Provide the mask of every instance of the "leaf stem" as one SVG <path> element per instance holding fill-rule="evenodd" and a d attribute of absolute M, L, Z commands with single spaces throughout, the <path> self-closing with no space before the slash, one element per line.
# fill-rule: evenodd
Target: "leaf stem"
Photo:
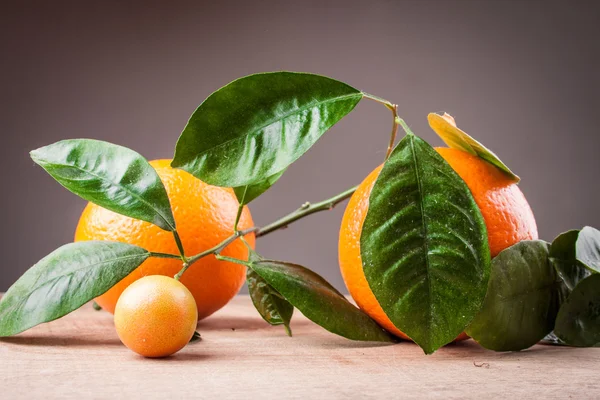
<path fill-rule="evenodd" d="M 384 105 L 389 109 L 391 109 L 393 108 L 393 104 L 387 100 L 384 99 L 380 97 L 363 92 L 363 97 L 374 101 Z"/>
<path fill-rule="evenodd" d="M 183 264 L 183 268 L 173 277 L 178 281 L 189 267 L 199 260 L 209 255 L 214 254 L 217 259 L 233 262 L 240 264 L 247 265 L 246 261 L 220 255 L 221 251 L 238 238 L 242 238 L 249 233 L 255 232 L 257 238 L 277 230 L 285 228 L 291 223 L 314 213 L 332 209 L 339 203 L 350 197 L 356 191 L 357 185 L 337 195 L 330 198 L 314 204 L 307 202 L 293 212 L 262 228 L 254 227 L 239 231 L 237 229 L 237 221 L 235 233 L 215 246 L 189 258 Z M 166 258 L 179 258 L 179 256 L 170 254 L 158 253 L 151 253 L 151 256 Z M 238 210 L 238 221 L 243 206 L 240 206 Z"/>
<path fill-rule="evenodd" d="M 162 253 L 150 252 L 150 257 L 161 258 L 177 259 L 181 259 L 181 256 L 179 255 L 164 253 Z"/>
<path fill-rule="evenodd" d="M 374 95 L 363 92 L 363 97 L 374 101 L 384 105 L 390 110 L 392 111 L 393 120 L 393 124 L 389 142 L 385 158 L 386 161 L 391 154 L 393 148 L 397 133 L 397 126 L 399 122 L 398 114 L 397 113 L 398 105 L 390 102 L 389 101 Z"/>
<path fill-rule="evenodd" d="M 236 231 L 234 234 L 215 246 L 200 253 L 190 258 L 184 263 L 183 268 L 173 277 L 177 280 L 180 280 L 181 276 L 186 272 L 189 267 L 202 258 L 212 254 L 218 255 L 221 251 L 234 241 L 240 237 L 256 231 L 258 230 L 258 227 L 254 227 L 244 230 L 240 231 Z"/>
<path fill-rule="evenodd" d="M 237 213 L 234 225 L 234 231 L 237 232 L 238 230 L 238 225 L 240 220 L 244 205 L 243 202 L 241 202 L 238 207 Z M 247 192 L 244 192 L 244 196 L 245 198 L 245 193 Z M 247 191 L 247 186 L 246 189 Z"/>
<path fill-rule="evenodd" d="M 256 237 L 264 236 L 274 231 L 285 228 L 293 222 L 311 214 L 318 212 L 332 209 L 339 203 L 348 198 L 357 190 L 357 185 L 337 195 L 323 201 L 313 204 L 307 202 L 295 211 L 266 226 L 259 229 L 256 233 Z"/>
<path fill-rule="evenodd" d="M 390 136 L 390 140 L 386 154 L 385 159 L 386 160 L 388 159 L 392 152 L 396 137 L 398 128 L 397 120 L 398 118 L 397 110 L 398 106 L 395 104 L 393 104 L 391 109 L 393 116 L 393 124 L 392 131 Z"/>
<path fill-rule="evenodd" d="M 242 265 L 248 266 L 248 262 L 243 260 L 231 257 L 225 256 L 219 254 L 215 254 L 215 256 L 218 260 L 231 262 Z"/>
<path fill-rule="evenodd" d="M 178 230 L 173 230 L 172 232 L 180 254 L 180 257 L 185 265 L 188 261 L 186 257 L 181 239 L 177 231 Z"/>
<path fill-rule="evenodd" d="M 403 129 L 407 135 L 414 135 L 414 134 L 410 128 L 402 118 L 396 117 L 395 120 Z"/>

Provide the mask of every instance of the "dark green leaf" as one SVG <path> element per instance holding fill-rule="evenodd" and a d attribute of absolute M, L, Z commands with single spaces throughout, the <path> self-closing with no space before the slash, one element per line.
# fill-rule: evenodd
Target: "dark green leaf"
<path fill-rule="evenodd" d="M 548 244 L 543 241 L 522 241 L 502 251 L 493 259 L 488 291 L 482 308 L 466 331 L 469 335 L 484 347 L 498 351 L 517 351 L 534 345 L 552 331 L 557 313 L 566 292 L 548 258 Z"/>
<path fill-rule="evenodd" d="M 490 255 L 485 225 L 482 216 L 465 183 L 439 155 L 434 149 L 421 139 L 409 133 L 397 146 L 385 164 L 372 190 L 361 236 L 361 253 L 365 274 L 373 293 L 394 325 L 409 336 L 428 354 L 455 339 L 470 322 L 479 309 L 485 296 L 490 268 Z"/>
<path fill-rule="evenodd" d="M 557 336 L 569 345 L 583 347 L 600 346 L 600 274 L 593 274 L 580 282 L 571 293 L 561 308 L 556 319 L 554 331 Z"/>
<path fill-rule="evenodd" d="M 175 222 L 166 191 L 158 175 L 145 158 L 128 148 L 101 141 L 86 139 L 73 139 L 59 142 L 30 152 L 31 158 L 67 189 L 84 199 L 120 214 L 152 223 L 165 230 L 175 231 Z"/>
<path fill-rule="evenodd" d="M 101 311 L 102 309 L 100 305 L 95 301 L 94 301 L 92 305 L 94 310 L 97 311 Z"/>
<path fill-rule="evenodd" d="M 587 268 L 577 259 L 576 252 L 576 245 L 580 232 L 579 230 L 572 230 L 563 233 L 555 238 L 551 245 L 549 254 L 551 262 L 555 268 L 559 276 L 564 282 L 568 290 L 573 290 L 578 282 L 590 275 L 591 271 Z"/>
<path fill-rule="evenodd" d="M 101 295 L 129 274 L 150 256 L 149 252 L 139 247 L 123 243 L 91 241 L 68 244 L 59 248 L 44 258 L 26 272 L 7 292 L 0 302 L 0 336 L 10 336 L 24 331 L 39 324 L 57 319 L 77 309 L 94 298 Z"/>
<path fill-rule="evenodd" d="M 495 154 L 469 135 L 457 127 L 446 118 L 451 117 L 446 114 L 443 116 L 432 112 L 428 116 L 429 123 L 431 127 L 449 147 L 458 149 L 480 157 L 492 164 L 504 172 L 514 181 L 519 182 L 520 178 L 509 169 Z"/>
<path fill-rule="evenodd" d="M 190 343 L 198 342 L 202 340 L 202 338 L 200 334 L 196 331 L 194 331 L 193 335 L 189 342 Z"/>
<path fill-rule="evenodd" d="M 287 334 L 291 336 L 290 322 L 293 314 L 294 307 L 259 275 L 250 268 L 247 268 L 247 283 L 250 296 L 255 307 L 265 321 L 272 325 L 284 325 Z"/>
<path fill-rule="evenodd" d="M 309 319 L 329 331 L 352 340 L 392 342 L 394 339 L 362 311 L 353 305 L 340 293 L 324 279 L 313 271 L 301 266 L 284 262 L 270 260 L 250 261 L 248 266 L 254 271 L 296 308 Z"/>
<path fill-rule="evenodd" d="M 324 133 L 353 109 L 363 96 L 361 92 L 341 82 L 322 76 L 304 73 L 284 72 L 274 72 L 251 75 L 234 81 L 210 95 L 193 114 L 178 141 L 172 165 L 185 170 L 207 183 L 219 186 L 239 187 L 260 182 L 280 172 L 306 152 Z"/>
<path fill-rule="evenodd" d="M 286 171 L 284 170 L 269 177 L 263 181 L 250 185 L 233 188 L 236 196 L 241 205 L 245 205 L 249 203 L 261 195 L 273 185 L 283 174 Z"/>
<path fill-rule="evenodd" d="M 577 259 L 583 264 L 595 272 L 600 272 L 600 231 L 597 230 L 591 227 L 584 227 L 579 234 L 576 245 L 576 251 Z"/>

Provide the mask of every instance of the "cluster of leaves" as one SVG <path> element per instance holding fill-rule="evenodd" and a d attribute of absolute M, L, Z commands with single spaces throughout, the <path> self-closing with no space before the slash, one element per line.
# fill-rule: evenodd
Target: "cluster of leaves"
<path fill-rule="evenodd" d="M 496 350 L 517 350 L 531 346 L 553 330 L 561 342 L 574 345 L 594 345 L 600 341 L 599 282 L 600 236 L 590 228 L 561 235 L 550 245 L 541 241 L 519 243 L 490 260 L 485 223 L 465 183 L 430 145 L 404 127 L 407 132 L 386 161 L 373 189 L 361 237 L 361 254 L 368 283 L 389 319 L 429 354 L 448 343 L 465 330 L 483 345 Z M 241 207 L 259 197 L 284 174 L 285 170 L 364 98 L 375 98 L 342 82 L 312 74 L 279 72 L 253 75 L 236 80 L 209 96 L 194 112 L 178 140 L 172 166 L 181 169 L 210 184 L 233 188 Z M 152 253 L 133 245 L 106 242 L 87 242 L 64 245 L 32 267 L 12 286 L 0 302 L 0 336 L 14 335 L 38 324 L 61 317 L 107 291 L 149 257 L 181 258 L 184 264 L 188 259 L 181 245 L 179 255 Z M 83 198 L 118 213 L 153 223 L 170 232 L 180 244 L 167 194 L 156 172 L 142 156 L 131 150 L 107 142 L 81 139 L 60 142 L 32 152 L 30 156 L 63 186 Z M 248 266 L 247 281 L 252 301 L 262 317 L 271 325 L 283 325 L 289 334 L 294 307 L 327 330 L 350 339 L 389 342 L 396 340 L 314 271 L 292 263 L 265 259 L 251 250 L 249 260 L 230 260 Z M 437 114 L 429 115 L 430 125 L 448 145 L 481 156 L 518 182 L 518 178 L 488 149 Z"/>
<path fill-rule="evenodd" d="M 514 351 L 531 347 L 549 334 L 548 340 L 558 344 L 585 347 L 600 345 L 600 267 L 600 231 L 586 226 L 581 231 L 575 230 L 561 234 L 551 244 L 541 240 L 523 241 L 502 251 L 492 262 L 492 270 L 488 291 L 482 308 L 466 331 L 484 347 L 498 351 Z"/>
<path fill-rule="evenodd" d="M 560 235 L 552 244 L 539 240 L 521 242 L 504 250 L 491 261 L 489 252 L 486 228 L 481 214 L 464 182 L 432 147 L 417 137 L 405 126 L 407 135 L 396 147 L 384 166 L 371 192 L 369 208 L 361 236 L 361 253 L 366 277 L 373 292 L 386 314 L 395 325 L 429 353 L 450 342 L 464 331 L 486 348 L 498 351 L 522 350 L 536 344 L 553 330 L 563 345 L 592 346 L 600 343 L 600 287 L 597 282 L 598 276 L 588 276 L 600 271 L 600 232 L 590 227 Z M 497 156 L 448 120 L 436 114 L 429 114 L 430 126 L 448 145 L 481 157 L 501 170 L 516 183 L 520 180 Z"/>
<path fill-rule="evenodd" d="M 353 109 L 363 96 L 361 92 L 343 83 L 317 75 L 284 72 L 252 75 L 235 81 L 211 95 L 193 114 L 179 139 L 172 165 L 187 171 L 207 183 L 233 188 L 241 207 L 261 195 L 282 175 L 287 167 L 311 147 L 321 135 Z M 0 336 L 14 335 L 39 324 L 62 317 L 105 292 L 130 273 L 149 257 L 165 257 L 187 259 L 181 246 L 179 255 L 153 253 L 136 246 L 109 242 L 79 242 L 61 247 L 30 268 L 7 292 L 0 302 Z M 166 191 L 156 172 L 144 157 L 134 151 L 111 143 L 86 139 L 75 139 L 62 141 L 31 152 L 31 158 L 68 190 L 85 199 L 117 213 L 152 223 L 172 233 L 180 245 L 175 222 Z M 287 331 L 294 307 L 331 332 L 356 340 L 393 341 L 393 338 L 320 276 L 308 269 L 291 263 L 263 259 L 255 254 L 248 260 L 233 260 L 248 265 L 248 284 L 252 299 L 261 315 L 271 324 L 285 324 Z"/>

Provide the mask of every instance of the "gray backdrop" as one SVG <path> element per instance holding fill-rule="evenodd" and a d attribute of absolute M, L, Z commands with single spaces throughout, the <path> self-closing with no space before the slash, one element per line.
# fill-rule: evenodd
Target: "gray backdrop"
<path fill-rule="evenodd" d="M 600 50 L 600 1 L 361 1 L 183 2 L 80 1 L 71 3 L 56 1 L 3 1 L 0 7 L 0 130 L 2 137 L 1 169 L 3 174 L 0 290 L 6 290 L 28 267 L 57 247 L 72 240 L 73 231 L 84 203 L 58 185 L 28 158 L 28 151 L 64 138 L 86 137 L 105 140 L 132 147 L 150 159 L 172 157 L 175 141 L 192 111 L 209 93 L 234 79 L 254 72 L 280 70 L 306 71 L 328 75 L 398 103 L 401 115 L 417 133 L 434 144 L 441 143 L 427 126 L 426 115 L 432 111 L 449 111 L 461 126 L 495 151 L 522 179 L 521 185 L 536 215 L 541 237 L 549 240 L 562 231 L 588 224 L 600 227 L 598 207 L 600 160 L 600 134 L 598 130 Z M 364 101 L 288 171 L 285 177 L 251 207 L 257 225 L 269 222 L 309 200 L 320 200 L 356 184 L 383 160 L 390 127 L 390 113 L 381 105 Z M 261 252 L 270 257 L 294 261 L 319 271 L 339 288 L 344 288 L 337 264 L 337 234 L 344 206 L 311 217 L 258 241 Z"/>

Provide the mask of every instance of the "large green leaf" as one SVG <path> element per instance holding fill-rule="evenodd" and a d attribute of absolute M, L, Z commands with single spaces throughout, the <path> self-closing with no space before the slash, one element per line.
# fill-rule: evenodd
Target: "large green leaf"
<path fill-rule="evenodd" d="M 561 308 L 556 319 L 554 331 L 557 336 L 566 343 L 573 346 L 585 347 L 596 346 L 600 346 L 600 274 L 593 274 L 580 282 L 571 293 Z"/>
<path fill-rule="evenodd" d="M 163 229 L 171 231 L 175 230 L 175 222 L 166 191 L 157 173 L 143 156 L 130 149 L 106 142 L 87 139 L 73 139 L 58 142 L 31 152 L 31 158 L 67 189 L 86 200 L 90 201 L 114 212 L 152 223 Z"/>
<path fill-rule="evenodd" d="M 515 174 L 489 149 L 452 123 L 447 119 L 452 118 L 446 114 L 444 116 L 431 112 L 428 116 L 428 120 L 431 127 L 449 147 L 458 149 L 480 157 L 500 169 L 509 177 L 517 183 L 521 179 Z"/>
<path fill-rule="evenodd" d="M 339 292 L 318 274 L 302 266 L 284 262 L 270 260 L 250 261 L 247 265 L 309 319 L 332 333 L 354 340 L 392 342 L 393 338 L 362 311 L 353 305 Z"/>
<path fill-rule="evenodd" d="M 600 272 L 600 231 L 591 227 L 584 227 L 579 234 L 576 244 L 576 255 L 578 260 L 587 267 L 597 273 Z"/>
<path fill-rule="evenodd" d="M 344 83 L 322 76 L 304 73 L 284 72 L 273 72 L 247 76 L 234 81 L 213 93 L 194 112 L 179 138 L 172 166 L 186 170 L 207 183 L 219 186 L 238 187 L 260 182 L 280 172 L 306 152 L 324 133 L 353 109 L 363 96 L 361 92 Z"/>
<path fill-rule="evenodd" d="M 593 272 L 585 266 L 577 259 L 576 246 L 580 234 L 580 230 L 571 230 L 561 234 L 554 239 L 550 247 L 549 256 L 551 262 L 555 268 L 559 276 L 564 282 L 569 291 L 574 289 L 578 282 L 584 279 Z"/>
<path fill-rule="evenodd" d="M 284 170 L 280 172 L 275 174 L 260 182 L 254 184 L 238 187 L 233 188 L 235 194 L 237 198 L 241 205 L 245 205 L 249 203 L 261 195 L 273 185 L 283 174 L 286 171 Z"/>
<path fill-rule="evenodd" d="M 284 325 L 287 334 L 291 336 L 290 322 L 293 314 L 294 307 L 280 294 L 259 275 L 250 268 L 247 268 L 247 281 L 249 293 L 254 306 L 265 321 L 272 325 Z"/>
<path fill-rule="evenodd" d="M 565 294 L 565 289 L 550 262 L 548 256 L 549 246 L 545 241 L 522 241 L 500 252 L 492 261 L 492 270 L 487 293 L 483 306 L 466 331 L 469 335 L 484 347 L 498 351 L 515 351 L 527 348 L 535 344 L 552 331 L 555 319 Z"/>
<path fill-rule="evenodd" d="M 57 319 L 75 310 L 94 298 L 104 293 L 130 273 L 150 256 L 149 252 L 139 247 L 123 243 L 91 241 L 68 244 L 59 248 L 44 258 L 26 272 L 7 292 L 0 302 L 0 336 L 10 336 L 24 331 L 39 324 Z"/>
<path fill-rule="evenodd" d="M 409 132 L 394 150 L 384 166 L 372 190 L 361 236 L 361 253 L 365 275 L 376 298 L 394 325 L 414 340 L 428 354 L 455 339 L 469 323 L 479 309 L 485 296 L 490 268 L 490 255 L 485 225 L 480 212 L 465 183 L 430 145 Z"/>

